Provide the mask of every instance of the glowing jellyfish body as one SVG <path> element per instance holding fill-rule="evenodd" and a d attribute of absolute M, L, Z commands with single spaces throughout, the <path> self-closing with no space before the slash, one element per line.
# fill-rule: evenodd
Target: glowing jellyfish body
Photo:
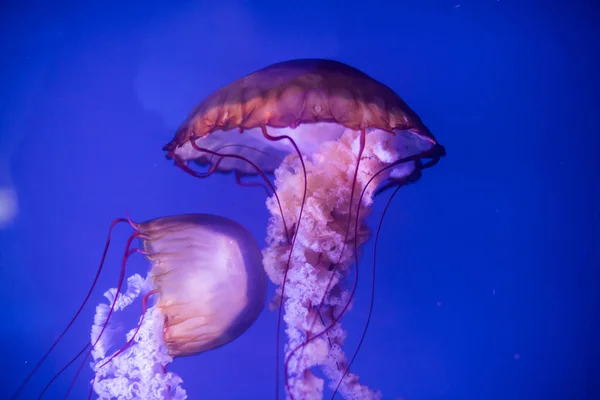
<path fill-rule="evenodd" d="M 342 284 L 357 256 L 358 246 L 370 237 L 364 220 L 369 213 L 374 191 L 384 181 L 401 184 L 418 177 L 422 169 L 436 162 L 445 152 L 418 117 L 397 94 L 387 87 L 354 68 L 335 61 L 308 59 L 278 63 L 250 74 L 214 92 L 194 108 L 165 149 L 169 158 L 186 171 L 201 178 L 216 172 L 234 171 L 238 175 L 261 174 L 274 193 L 266 202 L 271 215 L 267 231 L 267 247 L 263 252 L 265 270 L 272 282 L 279 286 L 275 303 L 282 301 L 288 339 L 284 369 L 288 397 L 295 399 L 322 399 L 324 381 L 310 370 L 317 365 L 331 382 L 330 386 L 348 399 L 379 399 L 380 394 L 359 383 L 357 376 L 347 372 L 348 360 L 342 350 L 345 334 L 338 321 L 350 304 L 355 288 L 346 288 Z M 195 172 L 189 165 L 190 161 L 209 167 L 206 173 Z M 275 179 L 272 185 L 267 179 L 267 173 L 274 173 Z M 426 158 L 433 160 L 425 165 L 421 160 Z"/>
<path fill-rule="evenodd" d="M 166 372 L 165 367 L 175 357 L 192 355 L 218 347 L 238 337 L 256 320 L 264 305 L 266 294 L 266 278 L 262 265 L 262 258 L 257 243 L 242 226 L 225 218 L 203 214 L 194 214 L 160 218 L 133 225 L 136 229 L 136 236 L 140 238 L 145 255 L 153 264 L 146 280 L 137 274 L 129 278 L 127 290 L 116 297 L 117 289 L 111 289 L 105 294 L 111 304 L 100 304 L 97 308 L 92 334 L 95 379 L 92 386 L 101 399 L 122 398 L 151 400 L 168 398 L 177 399 L 187 398 L 185 392 L 180 386 L 181 379 L 172 372 Z M 109 355 L 107 351 L 113 341 L 110 324 L 105 328 L 112 303 L 115 311 L 121 311 L 142 293 L 157 295 L 156 304 L 145 311 L 138 328 L 127 333 L 128 346 Z"/>

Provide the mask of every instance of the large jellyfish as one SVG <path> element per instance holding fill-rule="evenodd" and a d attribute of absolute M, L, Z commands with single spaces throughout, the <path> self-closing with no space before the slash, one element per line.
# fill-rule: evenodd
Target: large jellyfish
<path fill-rule="evenodd" d="M 180 168 L 197 177 L 206 177 L 215 172 L 234 172 L 238 178 L 243 175 L 261 175 L 273 194 L 265 202 L 270 214 L 263 260 L 268 277 L 278 288 L 273 304 L 279 307 L 279 322 L 283 310 L 287 339 L 283 369 L 287 396 L 292 399 L 319 399 L 323 397 L 324 381 L 313 372 L 318 366 L 330 383 L 330 387 L 347 399 L 379 399 L 381 394 L 360 383 L 357 376 L 348 371 L 351 362 L 342 349 L 346 334 L 340 324 L 340 319 L 350 306 L 356 287 L 359 246 L 371 236 L 366 223 L 377 188 L 411 182 L 420 177 L 421 170 L 436 163 L 445 152 L 414 111 L 391 89 L 354 68 L 336 61 L 316 59 L 301 59 L 274 64 L 235 81 L 212 93 L 194 108 L 164 149 Z M 356 267 L 354 284 L 346 285 L 353 263 Z M 277 363 L 279 363 L 279 326 L 277 327 Z M 192 169 L 191 162 L 204 166 L 204 170 Z M 267 178 L 274 173 L 274 183 Z"/>
<path fill-rule="evenodd" d="M 181 378 L 173 372 L 167 372 L 166 367 L 175 357 L 194 355 L 223 345 L 235 339 L 248 329 L 260 314 L 266 299 L 266 277 L 258 244 L 248 231 L 237 223 L 226 218 L 207 214 L 189 214 L 154 219 L 143 223 L 135 223 L 128 219 L 117 219 L 111 226 L 111 231 L 118 222 L 129 222 L 135 231 L 129 238 L 125 250 L 118 286 L 104 293 L 109 303 L 97 305 L 91 332 L 91 343 L 79 354 L 86 354 L 74 379 L 86 364 L 90 353 L 95 374 L 91 387 L 101 399 L 180 400 L 188 397 L 181 385 Z M 111 316 L 133 303 L 142 294 L 143 311 L 138 326 L 127 333 L 124 347 L 115 348 L 117 330 L 110 320 Z M 134 253 L 144 254 L 151 263 L 151 269 L 145 279 L 136 273 L 127 279 L 127 290 L 122 290 L 127 259 Z M 13 398 L 17 397 L 26 383 L 70 327 L 89 298 L 89 293 L 73 320 L 23 383 Z M 90 293 L 93 289 L 105 258 L 110 238 L 110 233 L 101 265 Z M 136 238 L 141 241 L 140 249 L 131 247 Z M 151 295 L 155 305 L 146 307 Z M 43 395 L 54 378 L 43 391 Z"/>

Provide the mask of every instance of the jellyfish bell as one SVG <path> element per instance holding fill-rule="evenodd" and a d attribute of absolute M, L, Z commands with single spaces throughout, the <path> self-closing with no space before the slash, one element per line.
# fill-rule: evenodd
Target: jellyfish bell
<path fill-rule="evenodd" d="M 95 376 L 93 387 L 101 399 L 120 398 L 132 392 L 142 399 L 163 399 L 167 395 L 174 399 L 186 398 L 185 392 L 179 385 L 182 379 L 164 368 L 176 357 L 195 355 L 221 346 L 237 338 L 249 328 L 261 312 L 266 298 L 266 277 L 258 244 L 249 232 L 239 224 L 226 218 L 207 214 L 191 214 L 159 218 L 145 222 L 132 224 L 142 244 L 142 252 L 152 263 L 146 280 L 137 275 L 129 277 L 127 290 L 120 296 L 116 296 L 117 290 L 109 290 L 106 295 L 115 310 L 123 309 L 142 293 L 156 295 L 156 303 L 144 312 L 139 326 L 128 333 L 126 347 L 107 355 L 107 349 L 111 347 L 111 336 L 101 334 L 106 331 L 110 308 L 108 304 L 98 306 L 92 331 L 92 339 Z"/>
<path fill-rule="evenodd" d="M 262 256 L 257 242 L 243 226 L 227 218 L 206 214 L 189 214 L 158 218 L 137 224 L 128 219 L 120 218 L 113 222 L 96 277 L 85 299 L 69 324 L 27 377 L 12 397 L 17 398 L 27 383 L 72 325 L 89 299 L 103 266 L 113 229 L 119 222 L 128 222 L 134 229 L 125 248 L 118 285 L 104 293 L 108 302 L 97 305 L 91 332 L 91 342 L 48 383 L 41 393 L 40 398 L 60 374 L 82 354 L 84 358 L 67 392 L 67 397 L 90 355 L 94 372 L 92 387 L 100 399 L 137 398 L 148 400 L 170 399 L 179 400 L 187 398 L 186 392 L 181 386 L 182 380 L 176 373 L 166 371 L 166 367 L 174 358 L 194 355 L 225 345 L 243 334 L 258 317 L 265 303 L 267 278 L 262 265 Z M 143 310 L 139 324 L 125 335 L 125 346 L 116 348 L 116 327 L 112 317 L 133 303 L 141 295 Z M 126 264 L 129 257 L 140 252 L 150 261 L 151 267 L 146 277 L 136 274 L 127 278 L 127 288 L 123 291 Z M 140 241 L 140 248 L 131 248 L 136 239 Z M 150 298 L 155 302 L 151 307 L 146 306 Z"/>
<path fill-rule="evenodd" d="M 418 178 L 422 170 L 435 164 L 446 153 L 417 115 L 393 90 L 353 67 L 332 60 L 306 59 L 277 63 L 240 78 L 209 95 L 193 109 L 164 149 L 179 167 L 196 177 L 207 177 L 216 172 L 233 172 L 238 176 L 260 174 L 272 192 L 266 204 L 271 215 L 267 231 L 267 246 L 263 251 L 263 263 L 268 276 L 277 287 L 280 318 L 283 309 L 288 338 L 284 368 L 286 394 L 293 399 L 322 399 L 324 380 L 314 375 L 312 369 L 318 366 L 330 381 L 330 387 L 346 398 L 377 399 L 382 395 L 357 382 L 359 377 L 348 372 L 350 362 L 342 351 L 345 334 L 339 321 L 349 307 L 356 289 L 356 279 L 350 290 L 343 285 L 353 263 L 358 280 L 358 249 L 370 236 L 365 220 L 370 212 L 376 188 L 391 184 L 400 185 Z M 203 173 L 192 167 L 192 162 L 208 168 Z M 269 174 L 274 174 L 274 182 L 269 182 Z M 279 326 L 276 343 L 279 352 Z"/>
<path fill-rule="evenodd" d="M 366 139 L 373 148 L 381 140 L 389 141 L 389 147 L 395 149 L 397 158 L 420 154 L 437 156 L 444 151 L 415 112 L 391 89 L 355 68 L 336 61 L 321 59 L 299 59 L 271 65 L 233 82 L 212 93 L 195 107 L 177 130 L 175 136 L 164 148 L 168 157 L 180 162 L 193 161 L 202 165 L 214 163 L 215 155 L 208 152 L 233 147 L 239 158 L 224 157 L 215 168 L 220 171 L 236 170 L 243 173 L 256 174 L 255 168 L 248 161 L 258 165 L 263 172 L 272 172 L 280 166 L 282 158 L 296 151 L 291 141 L 275 140 L 263 133 L 267 126 L 269 135 L 280 137 L 287 134 L 305 157 L 316 153 L 323 143 L 337 140 L 348 131 L 366 131 Z M 415 161 L 410 160 L 398 166 L 406 175 L 413 171 Z M 402 174 L 395 171 L 396 177 Z"/>
<path fill-rule="evenodd" d="M 223 345 L 238 337 L 250 327 L 262 310 L 266 296 L 266 277 L 262 264 L 261 252 L 255 240 L 247 230 L 237 223 L 226 218 L 207 214 L 192 214 L 159 218 L 136 225 L 145 254 L 152 264 L 149 277 L 157 291 L 157 307 L 164 319 L 163 339 L 170 356 L 175 357 L 197 354 Z"/>

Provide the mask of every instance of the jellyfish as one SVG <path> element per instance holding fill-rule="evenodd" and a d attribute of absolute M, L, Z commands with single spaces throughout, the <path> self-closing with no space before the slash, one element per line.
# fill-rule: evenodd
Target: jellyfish
<path fill-rule="evenodd" d="M 188 214 L 158 218 L 137 224 L 128 219 L 117 219 L 111 226 L 111 231 L 118 222 L 129 222 L 134 230 L 126 245 L 120 277 L 116 288 L 112 288 L 105 293 L 108 302 L 97 305 L 91 332 L 91 342 L 82 352 L 85 356 L 75 377 L 77 377 L 91 354 L 94 373 L 92 388 L 100 399 L 119 398 L 153 400 L 184 400 L 188 395 L 181 385 L 182 380 L 175 372 L 167 372 L 166 367 L 174 358 L 194 355 L 225 345 L 243 334 L 258 317 L 265 304 L 267 279 L 263 266 L 260 248 L 250 233 L 241 225 L 227 218 L 208 214 Z M 126 334 L 124 347 L 115 348 L 116 327 L 110 321 L 111 316 L 129 306 L 142 295 L 143 311 L 138 325 Z M 150 261 L 151 267 L 146 277 L 136 274 L 128 277 L 126 290 L 122 290 L 125 277 L 125 267 L 128 257 L 139 252 Z M 142 245 L 138 248 L 131 248 L 137 238 Z M 153 301 L 153 306 L 147 307 L 148 301 Z M 110 233 L 103 259 L 110 241 Z"/>
<path fill-rule="evenodd" d="M 215 91 L 194 107 L 164 149 L 177 166 L 193 176 L 205 178 L 215 173 L 234 173 L 239 183 L 244 176 L 261 176 L 270 194 L 266 201 L 269 216 L 263 259 L 264 270 L 277 288 L 271 304 L 279 310 L 276 338 L 276 386 L 279 378 L 280 324 L 283 318 L 287 338 L 283 368 L 286 396 L 291 399 L 322 399 L 325 380 L 315 374 L 317 368 L 329 382 L 329 387 L 346 399 L 378 399 L 382 394 L 365 386 L 349 369 L 355 354 L 350 360 L 342 349 L 346 334 L 339 320 L 350 307 L 357 286 L 360 247 L 372 235 L 365 219 L 370 214 L 375 194 L 389 186 L 399 187 L 417 180 L 424 169 L 436 164 L 445 151 L 416 114 L 393 90 L 351 66 L 333 60 L 317 59 L 298 59 L 273 64 L 241 78 Z M 348 283 L 352 270 L 354 264 L 354 283 Z"/>
<path fill-rule="evenodd" d="M 119 297 L 116 290 L 111 290 L 105 295 L 113 306 L 101 303 L 97 308 L 91 335 L 95 375 L 93 387 L 101 399 L 119 398 L 133 392 L 138 399 L 186 399 L 185 392 L 178 384 L 182 381 L 177 375 L 165 371 L 165 367 L 173 358 L 198 354 L 221 346 L 235 339 L 249 328 L 261 312 L 266 299 L 266 277 L 262 264 L 262 257 L 257 243 L 248 231 L 240 225 L 226 218 L 207 214 L 193 214 L 160 218 L 133 225 L 136 231 L 131 237 L 139 237 L 142 243 L 141 251 L 150 261 L 152 266 L 146 280 L 137 275 L 128 278 L 128 290 Z M 127 346 L 109 356 L 106 350 L 110 343 L 110 335 L 101 336 L 107 329 L 107 320 L 112 310 L 121 310 L 140 294 L 156 294 L 156 304 L 145 310 L 138 327 L 127 334 Z"/>

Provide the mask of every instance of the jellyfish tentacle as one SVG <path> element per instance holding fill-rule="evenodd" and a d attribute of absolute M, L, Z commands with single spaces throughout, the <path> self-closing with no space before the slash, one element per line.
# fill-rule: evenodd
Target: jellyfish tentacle
<path fill-rule="evenodd" d="M 84 299 L 68 324 L 50 347 L 34 367 L 23 381 L 19 387 L 11 397 L 12 400 L 18 398 L 20 394 L 29 381 L 41 366 L 43 363 L 69 330 L 81 313 L 88 301 L 97 283 L 102 270 L 109 249 L 113 230 L 117 224 L 124 222 L 128 222 L 128 219 L 124 218 L 117 218 L 112 221 L 102 255 L 100 263 L 93 281 Z M 61 371 L 58 375 L 63 372 Z"/>
<path fill-rule="evenodd" d="M 89 356 L 96 346 L 105 330 L 114 311 L 118 299 L 121 294 L 122 286 L 125 278 L 126 264 L 130 255 L 136 253 L 131 251 L 131 246 L 134 240 L 140 237 L 140 233 L 136 231 L 128 238 L 122 262 L 120 274 L 115 296 L 102 328 L 97 338 L 96 338 L 89 351 L 85 354 L 84 359 L 80 365 L 64 397 L 66 399 L 69 395 L 75 383 Z"/>
<path fill-rule="evenodd" d="M 357 162 L 354 173 L 350 194 L 348 218 L 345 235 L 342 248 L 340 250 L 337 262 L 334 263 L 330 271 L 330 278 L 317 309 L 320 311 L 333 282 L 333 277 L 334 277 L 342 257 L 350 232 L 352 217 L 352 209 L 355 189 L 359 171 L 361 158 L 364 151 L 366 139 L 366 130 L 362 129 L 360 135 L 360 146 L 357 158 Z M 360 205 L 361 201 L 357 205 L 356 218 L 358 221 L 360 210 Z M 314 316 L 311 322 L 310 328 L 312 329 L 316 321 L 316 316 Z M 357 236 L 358 230 L 358 226 L 356 223 L 355 230 L 355 239 Z M 356 269 L 358 269 L 357 265 Z"/>
<path fill-rule="evenodd" d="M 134 333 L 130 339 L 116 352 L 106 361 L 97 368 L 102 368 L 114 359 L 125 351 L 133 342 L 141 327 L 142 326 L 147 309 L 147 302 L 150 296 L 159 292 L 159 289 L 154 289 L 142 296 L 142 313 L 138 324 Z M 96 378 L 95 375 L 92 380 L 88 397 L 88 400 L 90 400 L 93 392 L 94 383 Z M 129 255 L 139 251 L 139 249 L 132 249 L 129 253 Z"/>
<path fill-rule="evenodd" d="M 111 356 L 108 360 L 101 364 L 99 368 L 103 367 L 110 362 L 128 348 L 133 342 L 143 322 L 144 317 L 147 310 L 147 302 L 150 296 L 159 292 L 159 289 L 154 289 L 144 295 L 142 299 L 142 313 L 140 319 L 140 321 L 137 326 L 136 330 L 132 336 L 125 345 Z"/>
<path fill-rule="evenodd" d="M 236 170 L 234 174 L 235 174 L 235 179 L 237 184 L 242 187 L 260 187 L 264 189 L 268 197 L 271 193 L 267 185 L 257 182 L 246 182 L 242 181 L 242 176 L 243 176 L 240 172 Z"/>
<path fill-rule="evenodd" d="M 90 345 L 89 341 L 67 364 L 63 366 L 59 372 L 53 376 L 51 380 L 48 382 L 40 393 L 38 397 L 38 400 L 40 400 L 58 377 L 67 369 L 89 348 Z"/>
<path fill-rule="evenodd" d="M 220 152 L 224 149 L 229 148 L 237 148 L 248 149 L 253 151 L 264 155 L 277 161 L 281 164 L 285 163 L 285 161 L 279 157 L 275 156 L 272 154 L 264 150 L 258 149 L 254 147 L 248 145 L 240 144 L 226 144 L 228 145 L 223 145 L 216 148 L 215 151 Z"/>
<path fill-rule="evenodd" d="M 257 172 L 261 176 L 265 182 L 273 192 L 277 199 L 286 234 L 289 241 L 289 233 L 286 221 L 285 220 L 281 203 L 274 187 L 266 175 L 258 165 L 245 157 L 234 154 L 224 154 L 213 151 L 209 149 L 198 146 L 193 139 L 190 142 L 193 148 L 197 151 L 219 156 L 224 158 L 227 157 L 244 161 L 250 164 Z M 177 156 L 174 156 L 175 162 L 187 172 L 199 178 L 203 178 L 203 176 L 196 175 L 196 172 L 183 163 Z"/>
<path fill-rule="evenodd" d="M 170 400 L 171 398 L 171 394 L 170 394 L 172 389 L 170 385 L 168 385 L 167 388 L 167 400 Z M 162 371 L 165 376 L 166 376 L 168 372 L 167 371 L 167 364 L 163 364 L 162 367 Z"/>
<path fill-rule="evenodd" d="M 370 178 L 364 187 L 359 198 L 358 207 L 360 206 L 369 186 L 373 183 L 378 176 L 385 172 L 406 162 L 415 161 L 430 157 L 433 159 L 424 165 L 430 166 L 435 165 L 444 151 L 442 146 L 437 146 L 418 154 L 402 158 L 394 162 L 383 167 Z M 348 309 L 355 295 L 358 281 L 358 237 L 356 234 L 354 239 L 355 273 L 355 277 L 349 298 L 338 316 L 334 318 L 330 325 L 309 340 L 314 340 L 334 327 Z M 338 390 L 349 370 L 349 363 L 335 390 Z M 355 231 L 358 231 L 359 215 L 357 214 L 355 221 Z M 366 334 L 366 327 L 363 333 Z M 353 358 L 357 355 L 355 353 Z"/>
<path fill-rule="evenodd" d="M 252 150 L 258 153 L 260 153 L 274 159 L 275 160 L 279 161 L 280 164 L 285 162 L 281 158 L 274 156 L 268 152 L 247 145 L 237 144 L 228 144 L 216 148 L 215 151 L 219 152 L 227 148 L 240 148 Z M 265 191 L 268 197 L 271 193 L 268 186 L 263 184 L 252 182 L 243 182 L 242 179 L 243 175 L 237 168 L 234 172 L 236 182 L 239 186 L 246 187 L 262 187 Z M 225 156 L 221 157 L 224 158 Z"/>
<path fill-rule="evenodd" d="M 357 206 L 359 211 L 365 195 L 370 185 L 383 173 L 401 164 L 408 162 L 431 157 L 435 160 L 428 164 L 433 165 L 440 155 L 440 151 L 439 146 L 420 153 L 402 158 L 384 166 L 371 177 L 365 185 L 361 193 Z M 340 313 L 332 319 L 331 323 L 318 333 L 312 335 L 303 343 L 295 347 L 290 353 L 286 362 L 286 367 L 289 362 L 292 355 L 300 349 L 305 347 L 309 343 L 321 337 L 329 332 L 339 321 L 344 314 L 348 309 L 355 295 L 357 287 L 357 276 L 355 277 L 350 294 Z M 355 271 L 357 275 L 358 262 L 358 235 L 355 234 L 354 243 Z M 355 221 L 355 233 L 357 233 L 359 226 L 359 213 Z M 339 266 L 334 264 L 333 268 L 334 270 Z M 284 369 L 286 376 L 288 371 Z"/>
<path fill-rule="evenodd" d="M 374 303 L 375 291 L 376 263 L 376 259 L 379 236 L 384 219 L 392 200 L 402 186 L 403 185 L 398 185 L 386 203 L 378 224 L 375 236 L 374 243 L 372 266 L 371 289 L 371 293 L 367 319 L 357 347 L 349 362 L 348 362 L 344 372 L 338 382 L 332 395 L 331 399 L 333 400 L 341 384 L 348 373 L 361 347 L 366 335 L 372 315 Z"/>
<path fill-rule="evenodd" d="M 285 287 L 292 257 L 294 247 L 302 218 L 307 196 L 307 177 L 306 166 L 299 148 L 293 139 L 287 135 L 273 136 L 268 134 L 265 124 L 260 127 L 266 139 L 273 141 L 288 140 L 294 148 L 299 158 L 303 172 L 304 182 L 302 200 L 297 221 L 295 227 L 291 243 L 286 267 L 285 268 L 281 289 L 277 321 L 276 340 L 276 385 L 275 390 L 276 396 L 276 400 L 279 398 L 279 358 L 281 321 L 282 317 L 283 303 L 285 296 Z M 287 393 L 290 393 L 288 377 L 284 366 L 284 376 Z"/>
<path fill-rule="evenodd" d="M 222 157 L 217 160 L 216 163 L 210 165 L 209 170 L 203 173 L 194 170 L 187 165 L 187 162 L 183 162 L 182 160 L 175 156 L 175 163 L 182 169 L 186 172 L 195 177 L 200 178 L 206 178 L 210 176 L 217 171 L 218 166 L 222 159 Z"/>
<path fill-rule="evenodd" d="M 127 209 L 125 213 L 126 215 L 126 219 L 129 225 L 136 231 L 138 230 L 138 227 L 139 225 L 133 221 L 130 217 L 129 212 Z"/>
<path fill-rule="evenodd" d="M 350 232 L 354 196 L 362 155 L 364 151 L 366 143 L 366 129 L 362 128 L 360 132 L 360 145 L 357 157 L 357 161 L 353 176 L 350 194 L 348 216 L 343 244 L 338 256 L 338 260 L 334 263 L 330 269 L 330 277 L 327 284 L 320 301 L 316 308 L 317 312 L 313 314 L 309 329 L 306 333 L 306 340 L 291 351 L 286 358 L 284 366 L 284 374 L 286 378 L 286 388 L 292 400 L 295 398 L 290 391 L 289 383 L 287 379 L 289 371 L 289 363 L 296 352 L 300 350 L 299 360 L 302 360 L 304 352 L 308 344 L 325 334 L 329 343 L 331 344 L 331 340 L 328 333 L 339 321 L 347 310 L 351 301 L 350 299 L 339 315 L 327 326 L 320 332 L 316 334 L 309 334 L 314 328 L 317 317 L 321 317 L 321 310 L 325 300 L 331 289 L 333 281 L 342 258 Z M 356 275 L 353 290 L 354 292 L 358 278 L 358 256 L 356 262 Z M 360 210 L 361 200 L 357 205 L 356 218 L 358 221 Z M 355 241 L 358 237 L 358 225 L 355 226 Z M 355 255 L 359 254 L 355 245 Z M 339 363 L 336 359 L 336 364 L 339 369 Z"/>

